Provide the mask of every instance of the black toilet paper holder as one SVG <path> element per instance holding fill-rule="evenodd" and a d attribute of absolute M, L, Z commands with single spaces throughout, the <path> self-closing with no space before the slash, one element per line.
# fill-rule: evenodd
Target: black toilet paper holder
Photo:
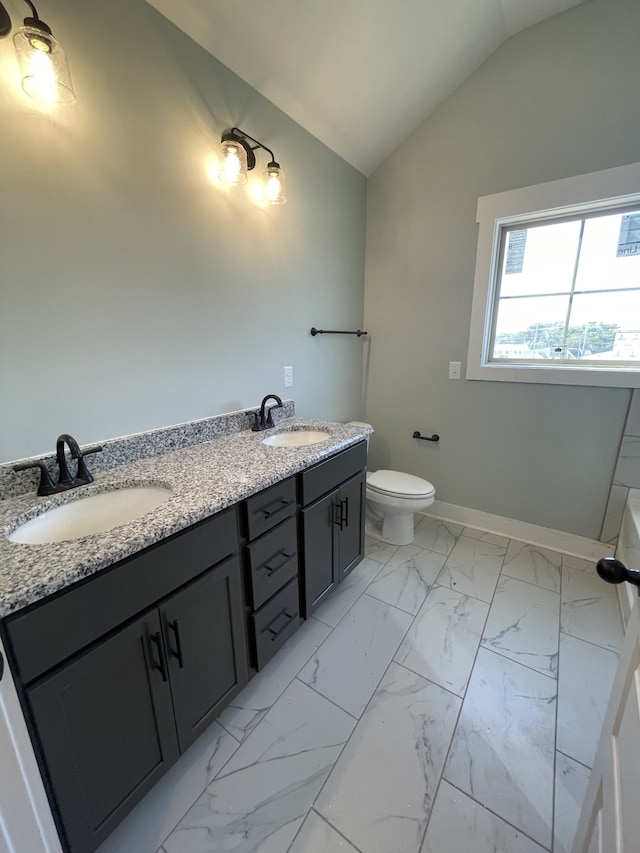
<path fill-rule="evenodd" d="M 438 434 L 434 434 L 430 437 L 426 436 L 422 436 L 420 432 L 418 430 L 414 431 L 412 436 L 413 438 L 427 441 L 438 442 L 440 438 Z"/>

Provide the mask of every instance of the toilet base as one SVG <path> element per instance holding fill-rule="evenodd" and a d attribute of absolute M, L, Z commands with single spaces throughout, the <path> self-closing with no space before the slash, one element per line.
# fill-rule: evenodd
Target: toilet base
<path fill-rule="evenodd" d="M 408 545 L 414 542 L 414 513 L 408 513 L 389 515 L 385 514 L 383 519 L 376 518 L 373 513 L 367 515 L 366 534 L 373 538 L 391 545 Z"/>

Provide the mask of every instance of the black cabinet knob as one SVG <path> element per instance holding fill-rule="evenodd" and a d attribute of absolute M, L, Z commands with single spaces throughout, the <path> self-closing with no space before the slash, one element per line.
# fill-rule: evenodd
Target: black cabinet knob
<path fill-rule="evenodd" d="M 614 557 L 604 557 L 599 560 L 596 566 L 597 574 L 608 583 L 619 584 L 625 581 L 640 587 L 640 569 L 629 569 L 619 560 Z"/>

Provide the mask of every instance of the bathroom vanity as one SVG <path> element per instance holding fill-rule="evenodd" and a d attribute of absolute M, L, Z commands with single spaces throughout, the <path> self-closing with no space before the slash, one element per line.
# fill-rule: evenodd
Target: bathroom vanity
<path fill-rule="evenodd" d="M 11 653 L 39 761 L 71 850 L 94 850 L 127 813 L 247 681 L 247 670 L 240 567 L 237 554 L 235 512 L 227 510 L 62 593 L 6 620 L 5 646 Z"/>
<path fill-rule="evenodd" d="M 7 594 L 3 602 L 2 639 L 63 847 L 71 853 L 92 852 L 250 679 L 295 632 L 300 623 L 363 557 L 365 436 L 355 428 L 326 424 L 327 440 L 309 447 L 267 448 L 256 434 L 241 433 L 172 453 L 109 471 L 96 478 L 98 489 L 144 476 L 171 487 L 175 497 L 139 522 L 70 543 L 32 546 L 1 542 L 0 559 L 15 560 L 9 578 L 20 573 L 28 580 L 18 599 Z M 23 516 L 26 498 L 12 503 L 15 517 L 7 523 L 9 506 L 4 508 L 5 533 Z M 200 493 L 193 493 L 193 465 L 199 466 Z M 36 583 L 38 564 L 47 582 Z"/>

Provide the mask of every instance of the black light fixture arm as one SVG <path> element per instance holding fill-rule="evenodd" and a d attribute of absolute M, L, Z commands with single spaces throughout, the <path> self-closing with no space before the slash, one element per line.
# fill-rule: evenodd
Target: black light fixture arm
<path fill-rule="evenodd" d="M 36 8 L 32 0 L 24 0 L 31 10 L 32 18 L 25 18 L 24 23 L 34 25 L 51 35 L 51 31 L 47 24 L 40 19 Z M 0 1 L 0 38 L 7 36 L 11 31 L 12 26 L 10 17 L 4 5 Z"/>
<path fill-rule="evenodd" d="M 265 145 L 237 127 L 233 127 L 229 132 L 223 135 L 223 139 L 233 139 L 240 143 L 245 149 L 247 153 L 247 167 L 249 171 L 254 168 L 256 163 L 254 151 L 259 148 L 264 150 L 269 153 L 271 160 L 267 167 L 273 166 L 280 169 L 279 164 L 275 161 L 275 157 L 273 151 Z M 249 145 L 245 140 L 250 140 L 255 145 Z M 25 0 L 27 3 L 29 0 Z"/>
<path fill-rule="evenodd" d="M 24 0 L 24 1 L 30 8 L 32 12 L 34 20 L 40 20 L 39 16 L 34 4 L 29 0 Z"/>
<path fill-rule="evenodd" d="M 2 3 L 0 1 L 0 38 L 6 36 L 10 33 L 11 29 L 11 20 L 7 11 Z"/>

